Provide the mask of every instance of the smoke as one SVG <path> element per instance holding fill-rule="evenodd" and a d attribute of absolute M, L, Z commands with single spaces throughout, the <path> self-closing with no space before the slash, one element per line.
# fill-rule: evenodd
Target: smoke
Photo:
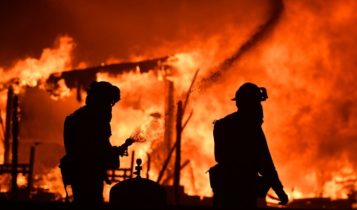
<path fill-rule="evenodd" d="M 214 68 L 213 72 L 207 78 L 203 79 L 201 86 L 208 86 L 217 81 L 222 74 L 227 70 L 231 68 L 232 65 L 242 57 L 242 55 L 253 48 L 256 45 L 273 30 L 274 26 L 277 24 L 283 10 L 283 2 L 280 0 L 275 1 L 271 1 L 272 7 L 270 14 L 266 21 L 257 28 L 256 32 L 247 39 L 232 55 L 225 59 L 220 63 L 218 67 Z"/>
<path fill-rule="evenodd" d="M 243 40 L 246 35 L 256 28 L 256 24 L 263 20 L 270 1 L 196 1 L 166 1 L 162 0 L 146 1 L 142 0 L 130 1 L 90 1 L 78 0 L 50 1 L 40 0 L 30 1 L 17 0 L 3 2 L 0 8 L 0 13 L 5 17 L 0 19 L 0 27 L 5 33 L 0 33 L 0 66 L 9 66 L 18 59 L 29 56 L 37 57 L 41 52 L 43 48 L 51 46 L 53 41 L 60 35 L 66 34 L 72 37 L 77 43 L 74 61 L 80 62 L 85 61 L 92 65 L 96 65 L 110 58 L 127 60 L 135 56 L 155 57 L 190 50 L 198 45 L 206 45 L 207 41 L 219 36 L 215 41 L 226 42 L 225 47 L 220 47 L 223 51 L 231 42 L 232 36 Z"/>

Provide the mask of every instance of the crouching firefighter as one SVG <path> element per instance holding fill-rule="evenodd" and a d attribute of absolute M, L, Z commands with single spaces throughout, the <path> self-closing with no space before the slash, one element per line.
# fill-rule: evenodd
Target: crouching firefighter
<path fill-rule="evenodd" d="M 119 88 L 107 82 L 101 82 L 92 82 L 90 86 L 87 90 L 87 95 L 85 105 L 66 117 L 64 124 L 64 143 L 66 154 L 60 161 L 60 165 L 63 181 L 65 185 L 71 185 L 73 193 L 73 199 L 74 206 L 80 209 L 98 209 L 102 208 L 103 202 L 103 181 L 108 181 L 106 170 L 119 168 L 120 163 L 119 156 L 127 155 L 127 147 L 132 144 L 133 140 L 129 139 L 121 146 L 117 147 L 111 145 L 109 139 L 111 135 L 111 130 L 110 123 L 112 116 L 112 108 L 120 99 L 120 92 Z"/>
<path fill-rule="evenodd" d="M 217 164 L 209 170 L 210 179 L 210 183 L 214 193 L 213 202 L 214 207 L 221 209 L 230 209 L 234 208 L 245 209 L 257 209 L 257 197 L 264 197 L 271 187 L 277 194 L 282 204 L 288 203 L 288 197 L 284 190 L 275 167 L 261 126 L 263 122 L 263 110 L 261 102 L 266 100 L 267 96 L 266 89 L 258 86 L 252 83 L 244 83 L 237 91 L 233 100 L 239 110 L 215 122 L 213 131 L 214 141 L 214 153 Z"/>

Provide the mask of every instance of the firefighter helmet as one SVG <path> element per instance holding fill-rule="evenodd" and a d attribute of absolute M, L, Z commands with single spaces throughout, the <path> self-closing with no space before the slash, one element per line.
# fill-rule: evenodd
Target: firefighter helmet
<path fill-rule="evenodd" d="M 120 89 L 116 86 L 115 86 L 108 82 L 104 81 L 96 82 L 98 81 L 93 81 L 87 90 L 87 96 L 86 103 L 94 103 L 109 104 L 113 106 L 114 104 L 120 100 Z"/>
<path fill-rule="evenodd" d="M 241 86 L 239 88 L 236 92 L 235 97 L 231 99 L 235 101 L 248 102 L 259 102 L 264 101 L 268 98 L 266 90 L 267 89 L 263 87 L 259 87 L 255 84 L 248 82 L 246 83 L 245 83 Z"/>

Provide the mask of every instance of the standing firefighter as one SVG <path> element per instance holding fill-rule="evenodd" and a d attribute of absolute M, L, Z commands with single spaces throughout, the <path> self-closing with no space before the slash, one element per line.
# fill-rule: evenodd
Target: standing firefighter
<path fill-rule="evenodd" d="M 284 191 L 282 183 L 280 181 L 269 151 L 267 143 L 261 126 L 263 122 L 263 111 L 261 102 L 266 100 L 267 96 L 265 88 L 260 88 L 256 85 L 251 83 L 244 83 L 237 91 L 234 98 L 232 100 L 236 101 L 237 111 L 215 122 L 213 131 L 215 144 L 214 149 L 215 160 L 218 164 L 210 169 L 210 183 L 214 193 L 214 206 L 218 208 L 229 209 L 233 207 L 238 207 L 242 209 L 252 209 L 257 208 L 257 199 L 262 193 L 265 194 L 271 186 L 278 196 L 282 204 L 288 203 L 288 197 Z"/>
<path fill-rule="evenodd" d="M 112 168 L 119 168 L 119 155 L 123 155 L 128 147 L 132 142 L 128 141 L 124 145 L 117 147 L 111 145 L 109 139 L 111 135 L 111 130 L 110 123 L 112 116 L 112 108 L 120 99 L 120 92 L 119 88 L 103 81 L 104 82 L 92 82 L 87 91 L 86 105 L 80 108 L 70 115 L 66 117 L 64 125 L 64 142 L 66 153 L 60 164 L 63 179 L 65 185 L 69 184 L 72 186 L 74 202 L 75 206 L 81 209 L 97 209 L 102 207 L 103 201 L 103 181 L 107 179 L 106 170 Z"/>

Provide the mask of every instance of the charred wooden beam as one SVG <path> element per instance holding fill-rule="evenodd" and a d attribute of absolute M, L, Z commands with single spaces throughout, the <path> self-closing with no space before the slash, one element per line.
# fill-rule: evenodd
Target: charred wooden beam
<path fill-rule="evenodd" d="M 10 163 L 10 153 L 11 155 L 10 148 L 11 128 L 12 111 L 13 107 L 12 105 L 14 96 L 14 91 L 12 87 L 13 86 L 9 86 L 7 96 L 6 115 L 5 127 L 4 142 L 4 163 L 6 164 Z"/>
<path fill-rule="evenodd" d="M 169 182 L 173 177 L 174 179 L 174 174 L 170 174 L 172 175 L 168 175 L 164 180 L 162 183 L 166 183 Z M 190 162 L 190 160 L 187 160 L 182 163 L 184 164 L 181 164 L 180 169 L 181 172 Z"/>
<path fill-rule="evenodd" d="M 150 176 L 151 162 L 151 157 L 149 153 L 147 153 L 147 167 L 146 178 L 149 179 L 150 177 L 148 176 Z"/>
<path fill-rule="evenodd" d="M 12 179 L 11 184 L 11 192 L 16 200 L 18 187 L 17 184 L 17 177 L 18 173 L 17 169 L 18 161 L 18 147 L 19 127 L 19 123 L 18 108 L 19 106 L 18 101 L 18 97 L 19 96 L 15 95 L 13 101 L 13 105 L 12 124 L 12 140 L 13 138 L 12 145 L 12 170 L 11 175 Z"/>
<path fill-rule="evenodd" d="M 144 73 L 157 68 L 160 66 L 165 66 L 165 62 L 168 60 L 169 56 L 168 56 L 158 58 L 154 59 L 135 62 L 128 62 L 98 66 L 81 69 L 75 69 L 67 71 L 60 73 L 54 73 L 50 75 L 46 82 L 49 87 L 56 88 L 60 80 L 64 79 L 65 83 L 68 88 L 84 88 L 88 87 L 91 82 L 95 80 L 97 73 L 107 73 L 110 75 L 117 75 L 122 74 L 126 72 L 135 71 L 139 69 L 140 73 Z"/>
<path fill-rule="evenodd" d="M 179 191 L 180 181 L 181 161 L 181 141 L 182 127 L 183 107 L 182 101 L 179 101 L 178 104 L 177 111 L 177 115 L 176 120 L 177 118 L 176 125 L 176 143 L 177 141 L 176 148 L 175 168 L 174 173 L 174 185 L 175 199 L 175 203 L 178 204 L 180 203 L 180 196 Z"/>
<path fill-rule="evenodd" d="M 172 145 L 172 140 L 174 121 L 174 112 L 175 108 L 174 101 L 174 82 L 166 79 L 165 84 L 165 118 L 164 124 L 165 122 L 164 137 L 164 142 L 167 150 L 166 155 L 169 155 L 170 149 Z"/>
<path fill-rule="evenodd" d="M 133 178 L 134 166 L 135 155 L 135 151 L 132 151 L 131 159 L 130 170 L 131 168 L 130 173 L 130 178 Z"/>
<path fill-rule="evenodd" d="M 11 174 L 13 170 L 13 168 L 12 163 L 8 164 L 0 164 L 0 175 L 5 174 L 9 174 L 9 173 Z M 19 173 L 24 174 L 28 174 L 30 170 L 30 164 L 25 164 L 21 163 L 23 164 L 17 164 L 16 171 Z"/>
<path fill-rule="evenodd" d="M 188 103 L 189 97 L 192 91 L 192 88 L 197 77 L 199 71 L 198 69 L 195 73 L 190 86 L 186 94 L 184 104 L 182 104 L 182 101 L 179 101 L 178 105 L 180 109 L 181 110 L 177 110 L 177 114 L 176 133 L 177 137 L 175 143 L 171 149 L 169 151 L 166 159 L 159 173 L 157 180 L 158 183 L 160 183 L 165 171 L 166 170 L 172 155 L 175 150 L 176 152 L 175 173 L 179 173 L 178 169 L 180 164 L 179 165 L 181 156 L 178 152 L 181 153 L 181 134 L 186 126 L 191 117 L 192 117 L 193 111 L 191 111 L 186 121 L 182 125 L 182 120 L 185 110 L 186 107 Z M 178 180 L 178 184 L 179 182 L 180 177 L 175 176 L 177 180 L 176 179 L 176 183 Z M 165 123 L 165 133 L 166 131 L 166 125 Z M 172 89 L 173 87 L 173 82 L 172 84 Z M 172 102 L 173 104 L 173 100 L 172 98 Z M 166 120 L 165 118 L 165 122 L 166 124 Z M 177 186 L 178 190 L 179 186 Z M 180 117 L 180 119 L 177 118 Z M 177 122 L 180 121 L 179 123 Z M 180 134 L 177 133 L 179 132 Z"/>
<path fill-rule="evenodd" d="M 33 183 L 33 175 L 34 167 L 35 157 L 35 153 L 36 149 L 35 146 L 31 146 L 30 152 L 29 165 L 28 178 L 28 182 L 27 189 L 30 191 L 32 189 Z"/>
<path fill-rule="evenodd" d="M 162 167 L 160 171 L 157 179 L 157 183 L 160 183 L 164 175 L 164 171 L 165 172 L 170 161 L 172 155 L 176 148 L 177 142 L 175 142 L 175 143 L 172 148 L 171 148 L 167 157 L 164 162 Z"/>

